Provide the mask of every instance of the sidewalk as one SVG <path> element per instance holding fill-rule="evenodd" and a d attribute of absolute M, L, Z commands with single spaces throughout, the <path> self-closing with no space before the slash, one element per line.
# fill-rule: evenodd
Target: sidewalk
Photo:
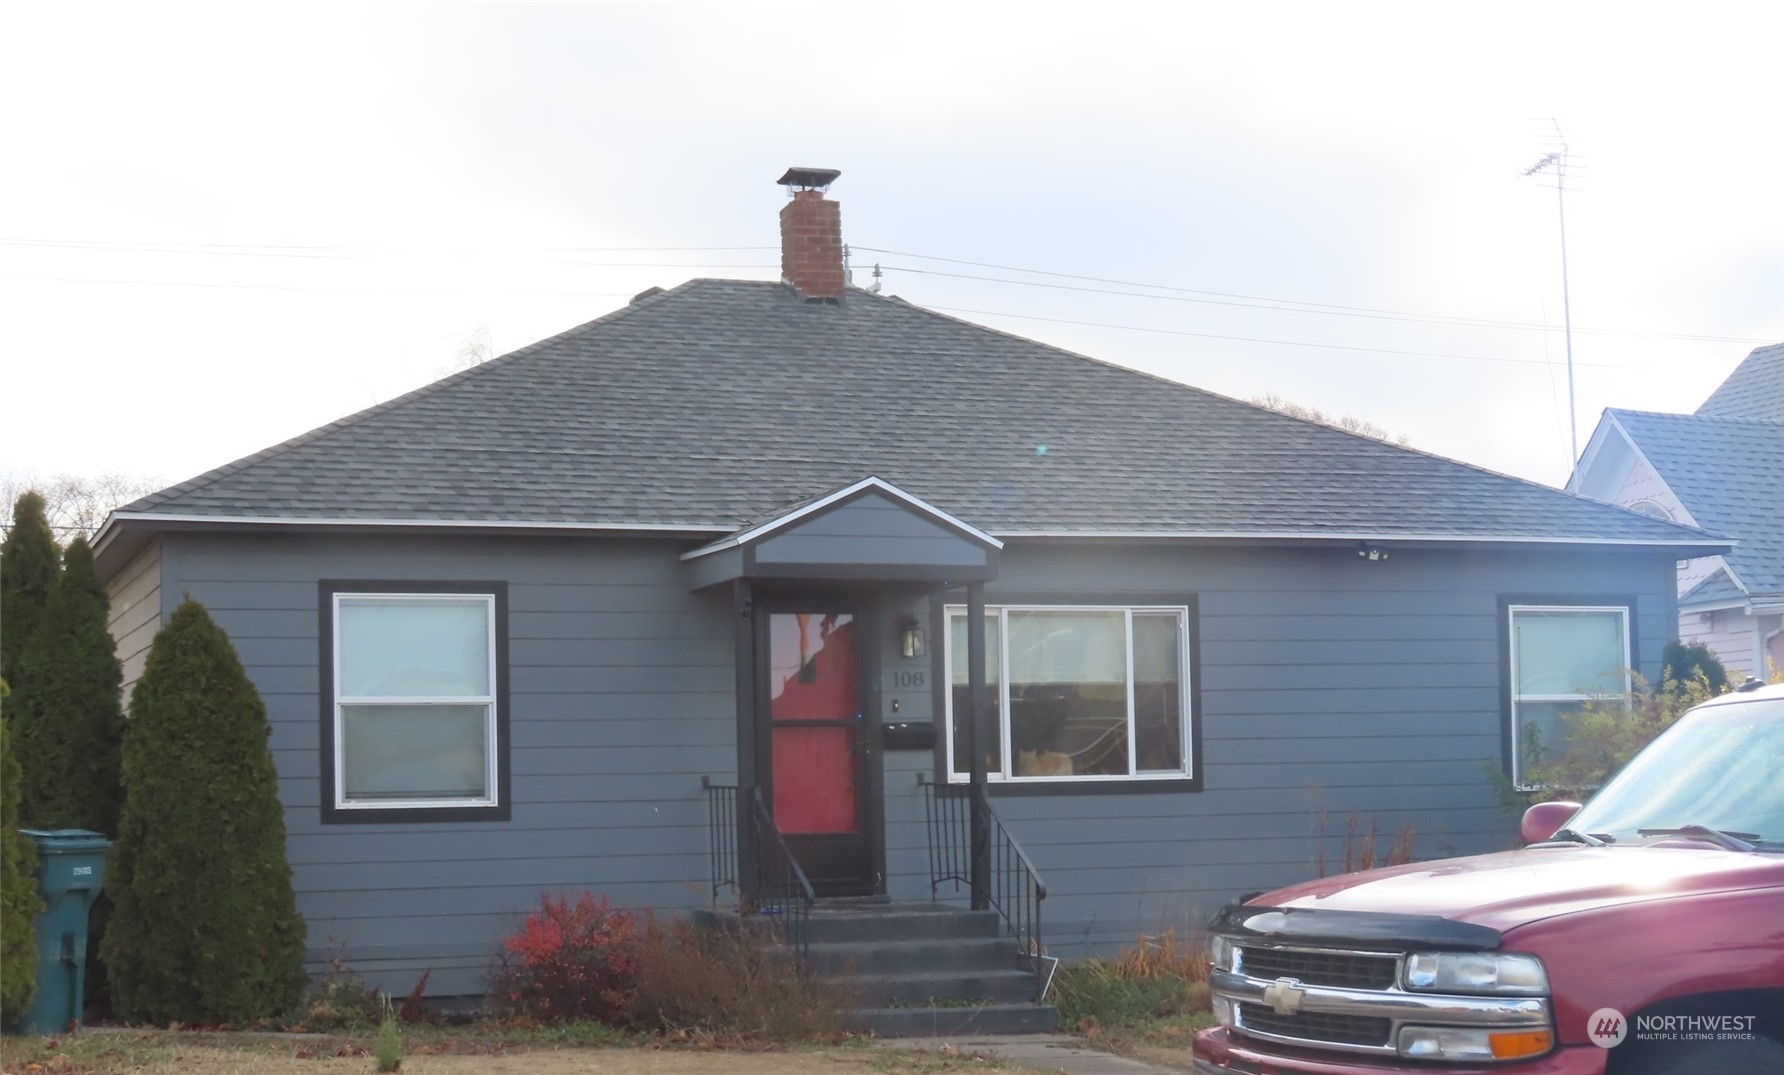
<path fill-rule="evenodd" d="M 1184 1067 L 1169 1068 L 1084 1047 L 1081 1039 L 1065 1035 L 1050 1034 L 943 1038 L 884 1039 L 881 1047 L 897 1049 L 919 1049 L 934 1052 L 955 1052 L 962 1055 L 981 1055 L 1002 1058 L 1036 1069 L 1061 1071 L 1069 1075 L 1182 1075 L 1189 1070 L 1189 1052 L 1186 1045 Z"/>

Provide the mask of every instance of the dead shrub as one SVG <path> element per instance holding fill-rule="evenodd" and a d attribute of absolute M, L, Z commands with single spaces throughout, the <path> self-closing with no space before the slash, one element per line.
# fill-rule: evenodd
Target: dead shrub
<path fill-rule="evenodd" d="M 1349 873 L 1384 866 L 1402 865 L 1412 861 L 1416 834 L 1411 822 L 1403 824 L 1396 832 L 1385 853 L 1378 850 L 1380 834 L 1378 820 L 1372 815 L 1369 820 L 1367 831 L 1363 830 L 1361 816 L 1353 810 L 1346 819 L 1341 869 L 1337 873 Z M 1317 865 L 1318 877 L 1328 876 L 1329 865 L 1326 850 L 1326 837 L 1329 820 L 1328 812 L 1318 814 L 1317 834 L 1318 842 Z"/>
<path fill-rule="evenodd" d="M 1174 927 L 1155 934 L 1142 934 L 1134 945 L 1123 949 L 1113 957 L 1084 959 L 1061 967 L 1052 990 L 1063 1025 L 1121 1028 L 1210 1010 L 1212 996 L 1208 983 L 1211 964 L 1205 943 L 1185 940 Z"/>
<path fill-rule="evenodd" d="M 645 922 L 640 935 L 641 966 L 633 1009 L 633 1022 L 639 1029 L 660 1032 L 675 1038 L 695 1037 L 742 1043 L 775 1043 L 820 1040 L 834 1035 L 841 1027 L 850 991 L 802 973 L 787 949 L 765 943 L 746 929 L 708 928 L 680 918 L 652 917 Z"/>

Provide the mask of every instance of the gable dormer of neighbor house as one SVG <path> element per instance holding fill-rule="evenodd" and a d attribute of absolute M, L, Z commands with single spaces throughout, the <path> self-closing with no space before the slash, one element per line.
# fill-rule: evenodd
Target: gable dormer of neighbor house
<path fill-rule="evenodd" d="M 1754 349 L 1693 414 L 1606 410 L 1569 483 L 1569 491 L 1731 537 L 1739 543 L 1729 552 L 1681 561 L 1678 567 L 1679 638 L 1708 645 L 1734 674 L 1765 677 L 1784 664 L 1784 497 L 1777 492 L 1784 475 L 1784 343 Z"/>
<path fill-rule="evenodd" d="M 1659 519 L 1695 526 L 1700 524 L 1639 448 L 1627 429 L 1616 418 L 1616 412 L 1608 410 L 1589 442 L 1567 490 Z M 1683 597 L 1723 568 L 1719 555 L 1685 560 L 1679 563 L 1678 592 Z"/>

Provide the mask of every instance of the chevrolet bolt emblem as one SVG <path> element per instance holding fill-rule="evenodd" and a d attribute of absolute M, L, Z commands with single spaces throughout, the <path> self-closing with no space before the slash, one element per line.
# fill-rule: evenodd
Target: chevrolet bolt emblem
<path fill-rule="evenodd" d="M 1293 1015 L 1299 1012 L 1306 993 L 1297 979 L 1284 977 L 1278 979 L 1264 990 L 1262 998 L 1277 1013 L 1283 1015 Z"/>

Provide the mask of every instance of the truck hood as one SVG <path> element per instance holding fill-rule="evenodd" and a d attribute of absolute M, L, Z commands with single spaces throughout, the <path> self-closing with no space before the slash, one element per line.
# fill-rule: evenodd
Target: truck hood
<path fill-rule="evenodd" d="M 1249 903 L 1311 912 L 1325 910 L 1434 916 L 1503 931 L 1558 915 L 1691 893 L 1784 886 L 1784 854 L 1731 852 L 1690 841 L 1667 841 L 1654 845 L 1597 848 L 1580 845 L 1548 845 L 1501 853 L 1393 867 L 1320 879 L 1258 896 Z"/>

